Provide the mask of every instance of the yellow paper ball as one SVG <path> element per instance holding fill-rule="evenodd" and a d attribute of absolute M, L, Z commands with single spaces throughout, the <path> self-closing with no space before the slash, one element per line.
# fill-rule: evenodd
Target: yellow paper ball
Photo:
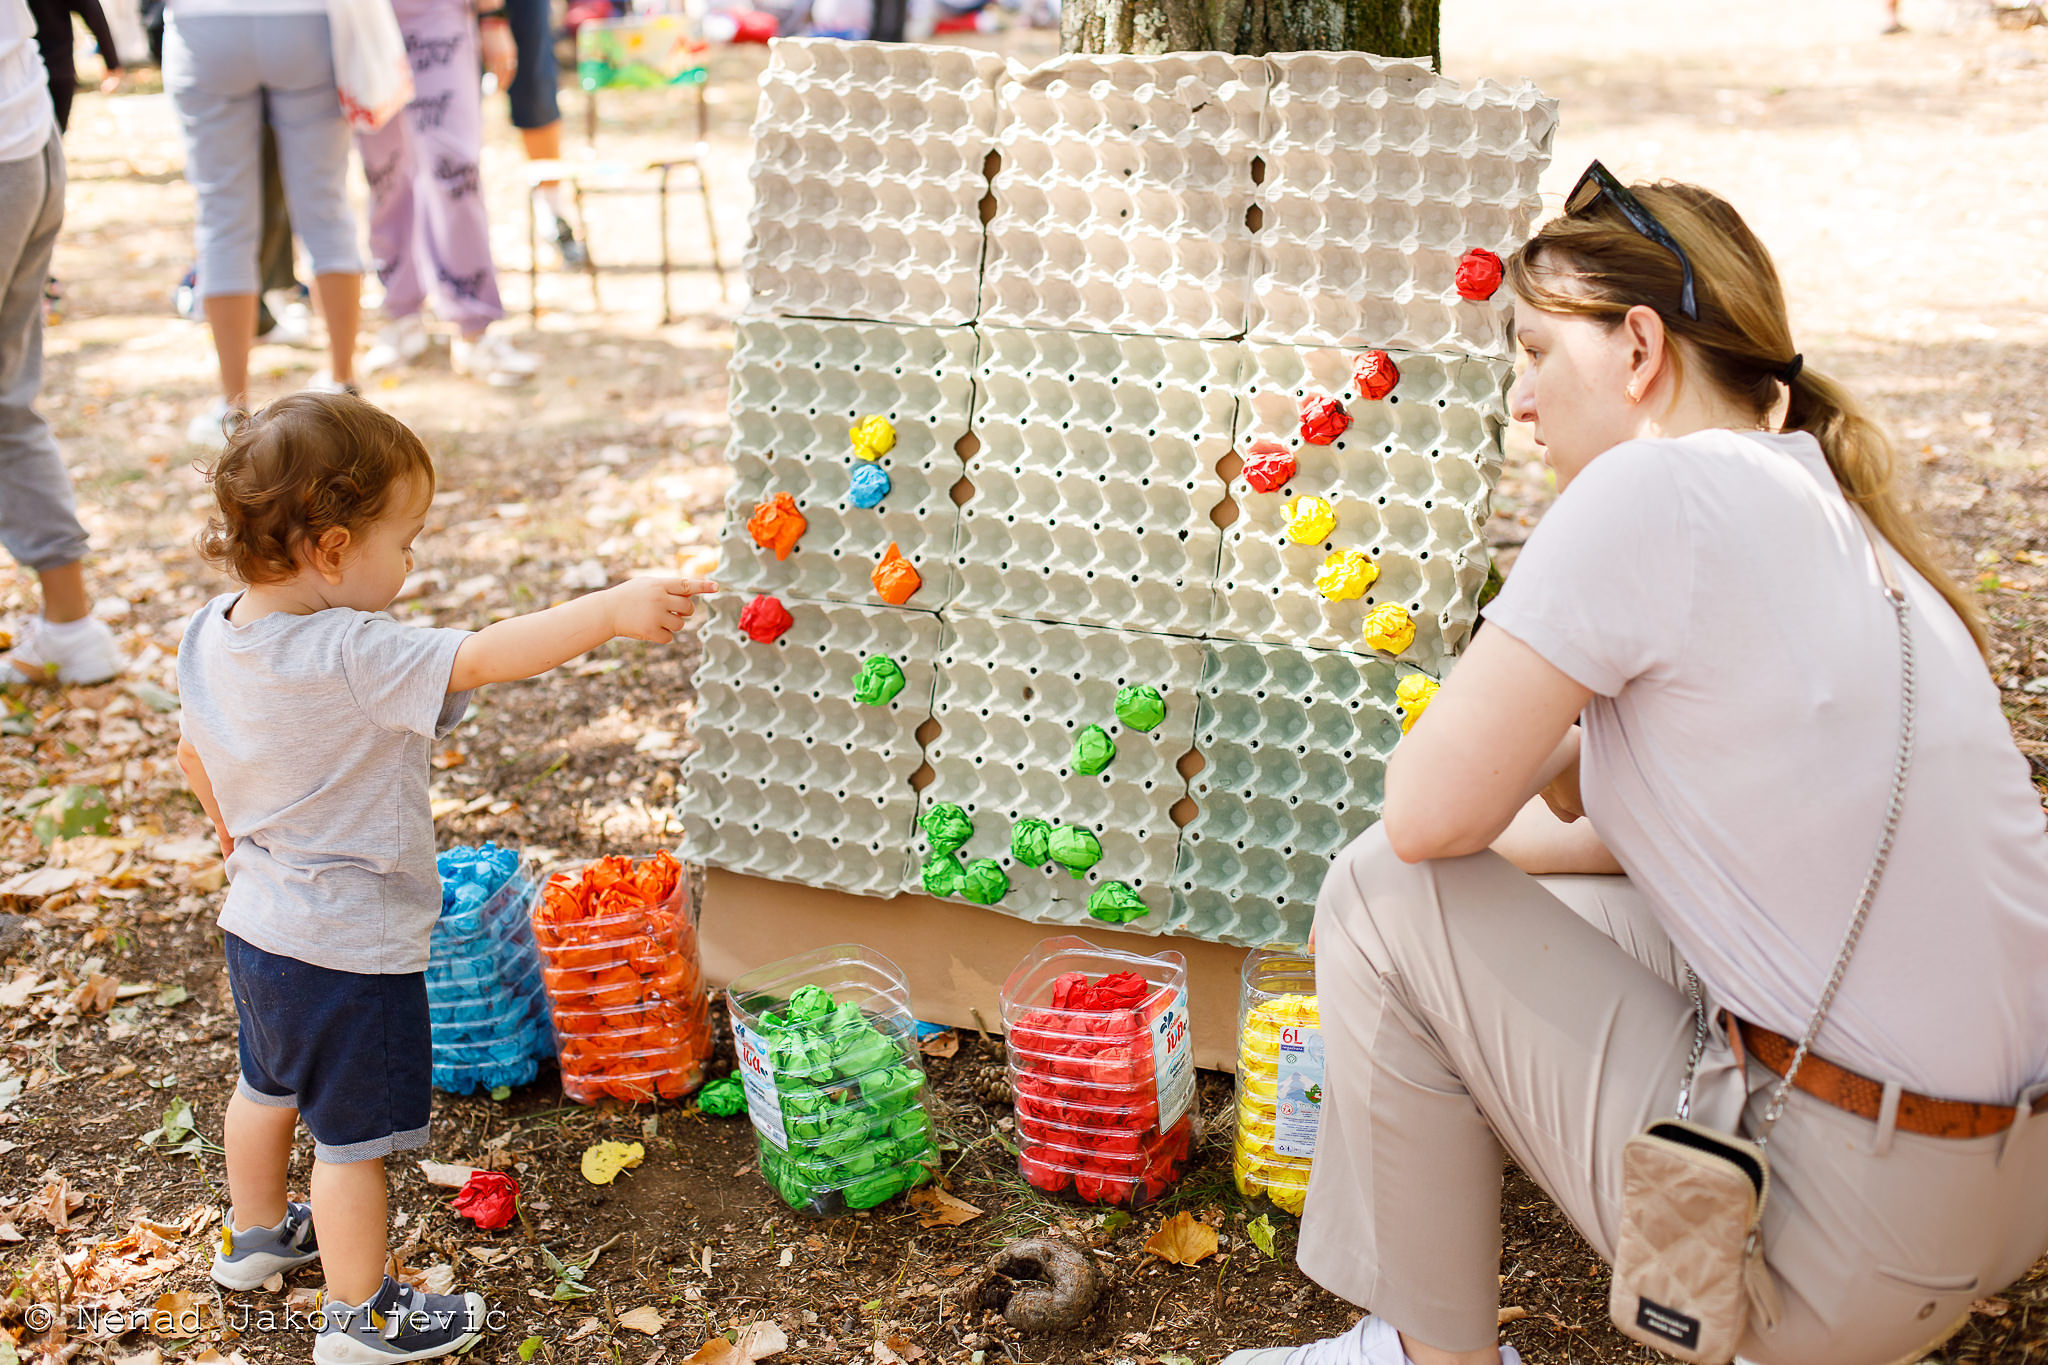
<path fill-rule="evenodd" d="M 1364 641 L 1373 649 L 1395 654 L 1402 652 L 1413 643 L 1416 632 L 1414 623 L 1407 610 L 1397 604 L 1378 605 L 1367 615 L 1363 628 Z"/>

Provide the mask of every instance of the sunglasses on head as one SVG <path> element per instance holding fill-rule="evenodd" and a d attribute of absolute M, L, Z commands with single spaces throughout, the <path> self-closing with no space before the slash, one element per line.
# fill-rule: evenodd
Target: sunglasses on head
<path fill-rule="evenodd" d="M 1640 235 L 1671 252 L 1678 260 L 1682 271 L 1681 312 L 1689 319 L 1698 321 L 1692 266 L 1688 257 L 1673 237 L 1639 199 L 1596 159 L 1588 167 L 1565 200 L 1565 216 L 1577 216 L 1605 197 Z"/>

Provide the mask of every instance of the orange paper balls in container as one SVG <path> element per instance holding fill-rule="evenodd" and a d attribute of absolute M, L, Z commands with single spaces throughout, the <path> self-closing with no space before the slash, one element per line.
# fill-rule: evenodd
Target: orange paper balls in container
<path fill-rule="evenodd" d="M 590 1104 L 605 1096 L 631 1102 L 681 1098 L 699 1087 L 712 1042 L 710 1003 L 702 982 L 696 924 L 685 904 L 681 865 L 666 850 L 641 861 L 615 855 L 558 871 L 548 879 L 532 918 L 559 1042 L 562 1088 L 571 1099 Z"/>
<path fill-rule="evenodd" d="M 778 561 L 785 560 L 794 549 L 807 528 L 807 522 L 791 494 L 779 491 L 769 499 L 757 504 L 746 524 L 746 529 L 757 545 L 774 552 Z"/>
<path fill-rule="evenodd" d="M 922 580 L 911 561 L 902 556 L 896 543 L 891 541 L 884 555 L 871 575 L 871 580 L 878 595 L 885 601 L 894 605 L 903 605 L 920 589 Z"/>

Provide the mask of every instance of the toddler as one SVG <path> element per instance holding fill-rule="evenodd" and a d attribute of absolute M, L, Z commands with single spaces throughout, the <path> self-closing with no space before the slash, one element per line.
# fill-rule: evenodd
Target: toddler
<path fill-rule="evenodd" d="M 537 675 L 616 637 L 668 643 L 710 581 L 638 579 L 475 632 L 405 626 L 384 613 L 408 575 L 436 485 L 429 453 L 405 425 L 357 397 L 307 393 L 276 401 L 239 428 L 209 475 L 219 509 L 200 538 L 201 553 L 246 585 L 205 604 L 186 627 L 178 665 L 183 708 L 179 761 L 220 838 L 230 879 L 220 921 L 239 1026 L 240 1079 L 226 1113 L 224 1143 L 231 1204 L 210 1274 L 220 1284 L 241 1290 L 320 1258 L 326 1279 L 313 1355 L 316 1365 L 378 1365 L 458 1353 L 480 1339 L 487 1311 L 480 1294 L 428 1295 L 388 1278 L 385 1156 L 427 1144 L 430 1106 L 430 1027 L 424 973 L 440 899 L 428 795 L 430 745 L 461 721 L 471 688 Z M 315 1139 L 310 1205 L 286 1200 L 287 1164 L 299 1119 Z"/>

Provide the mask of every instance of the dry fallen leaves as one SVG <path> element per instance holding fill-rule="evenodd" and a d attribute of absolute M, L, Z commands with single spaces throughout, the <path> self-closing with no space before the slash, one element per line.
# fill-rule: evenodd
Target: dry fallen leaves
<path fill-rule="evenodd" d="M 1518 1306 L 1510 1305 L 1499 1308 L 1497 1316 L 1497 1325 L 1504 1325 L 1530 1316 L 1529 1310 Z"/>
<path fill-rule="evenodd" d="M 114 1006 L 119 985 L 117 978 L 104 973 L 94 972 L 72 992 L 69 998 L 81 1015 L 104 1013 Z"/>
<path fill-rule="evenodd" d="M 616 1320 L 616 1326 L 650 1336 L 658 1334 L 666 1325 L 666 1321 L 657 1308 L 651 1305 L 644 1305 L 620 1314 Z"/>
<path fill-rule="evenodd" d="M 778 1354 L 788 1347 L 786 1333 L 772 1321 L 757 1321 L 740 1330 L 735 1341 L 715 1335 L 682 1361 L 680 1365 L 746 1365 Z"/>
<path fill-rule="evenodd" d="M 465 1186 L 476 1168 L 465 1164 L 421 1160 L 417 1164 L 429 1183 L 436 1186 L 459 1189 Z"/>
<path fill-rule="evenodd" d="M 908 1202 L 921 1210 L 920 1227 L 928 1228 L 959 1226 L 983 1215 L 983 1210 L 935 1187 L 914 1190 L 908 1197 Z"/>
<path fill-rule="evenodd" d="M 893 1334 L 887 1338 L 872 1343 L 871 1350 L 876 1365 L 911 1365 L 927 1354 L 925 1350 L 907 1337 L 900 1334 Z"/>
<path fill-rule="evenodd" d="M 604 1141 L 590 1145 L 583 1154 L 581 1161 L 581 1174 L 590 1184 L 610 1185 L 621 1171 L 639 1166 L 644 1158 L 645 1150 L 641 1143 L 623 1143 L 615 1141 Z"/>
<path fill-rule="evenodd" d="M 1144 1245 L 1143 1251 L 1175 1265 L 1192 1265 L 1216 1254 L 1220 1245 L 1215 1228 L 1198 1221 L 1189 1213 L 1183 1211 L 1165 1221 Z"/>
<path fill-rule="evenodd" d="M 22 1204 L 21 1215 L 43 1220 L 58 1232 L 67 1231 L 72 1225 L 71 1216 L 84 1205 L 86 1197 L 71 1190 L 65 1178 L 53 1172 L 45 1174 L 46 1183 L 40 1194 Z"/>
<path fill-rule="evenodd" d="M 919 1042 L 919 1050 L 923 1055 L 941 1059 L 948 1059 L 957 1055 L 960 1047 L 960 1040 L 957 1031 L 949 1029 L 925 1038 Z"/>

